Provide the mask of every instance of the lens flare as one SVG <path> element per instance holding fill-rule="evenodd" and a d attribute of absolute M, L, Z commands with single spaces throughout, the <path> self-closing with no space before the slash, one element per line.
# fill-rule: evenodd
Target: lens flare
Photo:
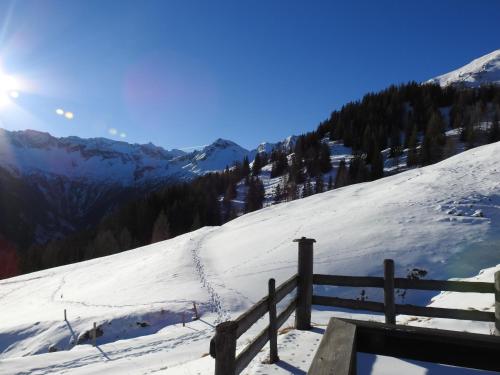
<path fill-rule="evenodd" d="M 19 85 L 16 79 L 13 77 L 0 72 L 0 106 L 5 106 L 11 103 L 11 98 L 15 99 L 19 97 Z"/>
<path fill-rule="evenodd" d="M 65 118 L 69 119 L 67 120 L 71 120 L 75 117 L 74 116 L 73 112 L 67 111 L 69 112 L 65 112 L 64 114 Z"/>
<path fill-rule="evenodd" d="M 55 110 L 55 113 L 60 116 L 63 116 L 65 112 L 64 111 L 63 109 L 59 108 Z"/>

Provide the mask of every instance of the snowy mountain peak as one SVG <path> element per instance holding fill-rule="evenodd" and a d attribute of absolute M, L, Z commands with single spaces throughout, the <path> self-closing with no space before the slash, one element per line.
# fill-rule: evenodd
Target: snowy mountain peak
<path fill-rule="evenodd" d="M 220 148 L 235 147 L 240 147 L 239 145 L 232 141 L 220 138 L 218 138 L 211 144 L 205 147 L 205 149 L 210 148 Z"/>
<path fill-rule="evenodd" d="M 462 85 L 470 88 L 490 84 L 500 84 L 500 49 L 499 49 L 476 59 L 464 66 L 451 72 L 438 76 L 426 82 L 429 83 L 436 83 L 442 86 L 457 85 Z"/>
<path fill-rule="evenodd" d="M 195 151 L 191 154 L 187 155 L 176 160 L 178 162 L 188 161 L 188 164 L 182 167 L 196 174 L 201 174 L 213 171 L 222 170 L 227 166 L 232 166 L 237 161 L 242 161 L 244 157 L 249 157 L 252 155 L 248 150 L 229 140 L 218 138 L 211 144 L 199 151 Z"/>

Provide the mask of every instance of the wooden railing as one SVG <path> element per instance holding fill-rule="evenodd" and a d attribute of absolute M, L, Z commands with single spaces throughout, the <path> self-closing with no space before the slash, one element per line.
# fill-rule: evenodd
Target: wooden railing
<path fill-rule="evenodd" d="M 275 288 L 275 280 L 270 278 L 268 288 L 269 292 L 267 296 L 263 298 L 235 320 L 219 324 L 216 328 L 216 333 L 210 344 L 210 353 L 212 357 L 216 359 L 216 364 L 215 373 L 220 375 L 239 374 L 251 361 L 265 345 L 269 340 L 270 344 L 270 362 L 273 363 L 279 360 L 277 348 L 277 339 L 278 329 L 287 321 L 289 317 L 296 308 L 297 300 L 295 296 L 283 311 L 278 316 L 276 306 L 281 301 L 297 287 L 298 283 L 298 276 L 294 275 L 277 288 Z M 236 340 L 267 313 L 269 313 L 269 325 L 265 328 L 236 356 Z"/>
<path fill-rule="evenodd" d="M 313 295 L 312 304 L 357 310 L 363 310 L 384 313 L 386 317 L 386 323 L 395 323 L 395 318 L 397 314 L 442 318 L 491 322 L 495 322 L 495 313 L 486 311 L 443 308 L 402 304 L 394 304 L 394 289 L 405 289 L 484 293 L 495 293 L 494 283 L 482 282 L 407 279 L 403 278 L 393 278 L 394 261 L 384 260 L 385 277 L 367 277 L 323 275 L 317 274 L 313 275 L 313 281 L 314 285 L 384 288 L 384 303 L 340 298 L 317 295 Z"/>
<path fill-rule="evenodd" d="M 298 273 L 275 289 L 275 279 L 269 279 L 269 294 L 235 320 L 222 323 L 216 327 L 216 333 L 210 344 L 210 354 L 215 360 L 215 375 L 234 375 L 240 373 L 269 341 L 270 345 L 270 364 L 278 361 L 277 342 L 277 331 L 295 310 L 295 329 L 308 331 L 311 327 L 311 315 L 312 305 L 318 305 L 357 310 L 362 310 L 383 313 L 387 324 L 394 325 L 398 314 L 443 318 L 495 322 L 496 331 L 500 334 L 500 271 L 495 273 L 495 283 L 412 279 L 394 277 L 394 262 L 390 259 L 384 260 L 384 277 L 367 277 L 313 274 L 313 245 L 316 240 L 303 237 L 293 241 L 298 243 Z M 407 289 L 464 292 L 483 293 L 495 293 L 495 312 L 419 306 L 395 303 L 395 289 Z M 313 294 L 313 285 L 330 286 L 384 288 L 384 302 L 377 302 L 342 298 Z M 269 325 L 236 356 L 236 342 L 239 337 L 269 311 Z M 297 287 L 296 296 L 280 314 L 276 316 L 276 305 Z"/>

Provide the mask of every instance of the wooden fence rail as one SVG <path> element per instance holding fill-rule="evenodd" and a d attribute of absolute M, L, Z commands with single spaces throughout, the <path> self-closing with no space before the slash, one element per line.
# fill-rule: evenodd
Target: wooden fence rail
<path fill-rule="evenodd" d="M 492 371 L 500 371 L 500 337 L 488 335 L 401 325 L 397 325 L 346 319 L 331 318 L 308 372 L 309 375 L 352 375 L 356 373 L 356 353 L 361 352 L 450 365 Z"/>
<path fill-rule="evenodd" d="M 303 237 L 293 241 L 298 243 L 298 273 L 276 288 L 274 279 L 269 279 L 268 294 L 235 320 L 219 324 L 216 328 L 216 333 L 210 344 L 210 354 L 215 360 L 215 375 L 235 375 L 241 372 L 268 342 L 270 343 L 270 364 L 279 360 L 277 346 L 277 331 L 295 311 L 295 329 L 306 330 L 311 329 L 311 315 L 312 305 L 318 305 L 357 310 L 364 310 L 385 314 L 385 323 L 394 326 L 398 314 L 442 318 L 494 322 L 497 332 L 500 333 L 500 271 L 496 272 L 494 283 L 439 280 L 408 279 L 395 277 L 394 261 L 390 259 L 384 260 L 384 277 L 374 277 L 313 274 L 313 245 L 316 240 Z M 405 289 L 447 291 L 473 293 L 490 293 L 495 295 L 495 312 L 419 306 L 395 303 L 395 289 Z M 313 294 L 313 285 L 345 287 L 382 288 L 384 292 L 384 302 L 349 299 Z M 258 334 L 240 353 L 236 356 L 236 340 L 267 313 L 269 313 L 269 325 Z M 281 313 L 277 314 L 276 305 L 296 288 L 296 295 Z"/>
<path fill-rule="evenodd" d="M 270 363 L 278 362 L 277 341 L 277 330 L 285 323 L 296 308 L 297 300 L 295 296 L 278 315 L 276 305 L 281 301 L 297 287 L 298 283 L 298 275 L 294 275 L 275 289 L 275 279 L 270 279 L 268 287 L 270 293 L 263 298 L 235 320 L 230 322 L 226 322 L 218 325 L 216 329 L 216 334 L 211 341 L 210 348 L 210 354 L 216 361 L 215 375 L 223 375 L 239 374 L 251 361 L 265 345 L 269 340 L 270 344 Z M 269 313 L 269 325 L 265 328 L 236 356 L 236 340 L 250 328 L 254 324 L 267 313 Z"/>

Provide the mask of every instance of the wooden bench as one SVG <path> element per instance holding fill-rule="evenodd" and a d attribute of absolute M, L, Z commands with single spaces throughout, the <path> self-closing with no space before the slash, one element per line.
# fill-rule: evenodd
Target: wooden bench
<path fill-rule="evenodd" d="M 364 321 L 332 318 L 329 322 L 328 326 L 308 372 L 309 375 L 350 375 L 356 372 L 356 352 L 361 352 L 395 357 L 491 371 L 500 371 L 500 337 L 496 336 L 463 332 Z"/>

